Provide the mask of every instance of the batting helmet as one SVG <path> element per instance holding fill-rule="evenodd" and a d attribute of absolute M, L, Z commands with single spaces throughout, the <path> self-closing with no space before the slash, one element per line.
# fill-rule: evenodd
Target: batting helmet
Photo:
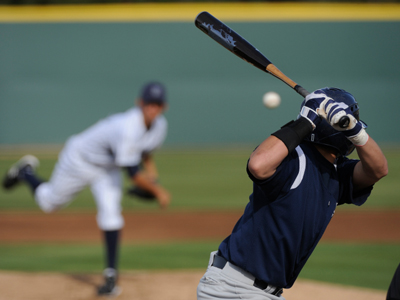
<path fill-rule="evenodd" d="M 351 154 L 355 148 L 351 141 L 348 140 L 344 134 L 340 131 L 335 130 L 332 126 L 330 126 L 326 120 L 322 120 L 315 129 L 309 136 L 305 138 L 305 142 L 306 141 L 326 146 L 333 148 L 338 151 L 338 154 L 342 156 L 347 156 Z M 360 121 L 359 114 L 359 107 L 357 102 L 353 95 L 346 91 L 342 89 L 330 87 L 326 87 L 319 90 L 337 102 L 342 102 L 348 105 L 354 117 L 366 128 L 368 126 L 362 121 Z M 303 100 L 302 107 L 304 104 Z"/>

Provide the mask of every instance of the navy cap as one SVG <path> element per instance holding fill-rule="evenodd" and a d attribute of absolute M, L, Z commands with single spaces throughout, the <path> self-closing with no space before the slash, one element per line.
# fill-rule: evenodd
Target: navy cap
<path fill-rule="evenodd" d="M 144 103 L 153 103 L 162 104 L 166 103 L 166 92 L 165 87 L 161 84 L 157 82 L 150 82 L 144 86 L 142 90 L 141 97 Z"/>

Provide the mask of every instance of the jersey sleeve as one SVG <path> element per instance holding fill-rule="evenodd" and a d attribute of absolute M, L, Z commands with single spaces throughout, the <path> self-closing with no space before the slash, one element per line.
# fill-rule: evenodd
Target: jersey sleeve
<path fill-rule="evenodd" d="M 140 169 L 139 165 L 135 165 L 137 166 L 129 166 L 125 167 L 127 172 L 128 176 L 131 177 L 135 176 L 140 170 Z"/>
<path fill-rule="evenodd" d="M 151 153 L 162 145 L 166 137 L 167 133 L 167 123 L 166 119 L 161 115 L 152 126 L 150 130 L 144 133 L 138 134 L 135 131 L 134 126 L 125 126 L 124 131 L 123 138 L 119 140 L 115 161 L 117 166 L 121 167 L 134 166 L 138 165 L 141 163 L 143 155 L 147 153 Z"/>
<path fill-rule="evenodd" d="M 354 191 L 353 180 L 353 174 L 355 166 L 359 161 L 359 160 L 350 159 L 344 158 L 342 163 L 338 165 L 338 173 L 340 184 L 341 182 L 340 189 L 340 196 L 339 200 L 338 205 L 347 204 L 353 204 L 359 206 L 365 203 L 371 192 L 373 188 L 373 185 L 359 191 Z"/>
<path fill-rule="evenodd" d="M 143 150 L 141 145 L 140 138 L 144 134 L 144 130 L 140 123 L 140 119 L 138 119 L 138 114 L 133 110 L 129 110 L 126 114 L 124 119 L 121 119 L 117 130 L 115 130 L 115 134 L 113 146 L 115 161 L 116 166 L 121 167 L 136 166 L 140 164 L 142 157 L 142 152 Z"/>
<path fill-rule="evenodd" d="M 140 164 L 142 157 L 142 150 L 139 146 L 135 144 L 135 141 L 132 141 L 128 138 L 123 138 L 117 146 L 115 156 L 115 164 L 119 167 L 121 167 L 136 166 Z"/>
<path fill-rule="evenodd" d="M 168 125 L 166 119 L 162 116 L 161 115 L 155 124 L 154 132 L 152 135 L 148 145 L 144 151 L 144 153 L 150 153 L 157 149 L 161 147 L 165 140 L 167 135 Z"/>
<path fill-rule="evenodd" d="M 288 192 L 296 178 L 299 171 L 299 159 L 298 155 L 296 151 L 292 151 L 281 163 L 276 170 L 274 174 L 270 177 L 264 180 L 260 180 L 254 177 L 249 170 L 247 161 L 247 166 L 246 170 L 249 177 L 253 182 L 257 186 L 261 189 L 263 193 L 267 195 L 269 200 L 271 201 L 275 200 L 282 192 Z"/>

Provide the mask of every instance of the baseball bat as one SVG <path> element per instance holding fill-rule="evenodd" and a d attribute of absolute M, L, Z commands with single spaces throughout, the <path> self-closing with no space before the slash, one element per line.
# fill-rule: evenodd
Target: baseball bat
<path fill-rule="evenodd" d="M 201 30 L 214 40 L 220 44 L 229 51 L 261 70 L 272 75 L 285 83 L 293 89 L 304 98 L 311 93 L 288 77 L 282 72 L 267 58 L 257 49 L 241 36 L 229 27 L 206 11 L 199 13 L 195 19 L 195 26 Z M 345 128 L 349 125 L 350 121 L 347 116 L 343 116 L 339 121 L 339 125 L 341 128 Z"/>

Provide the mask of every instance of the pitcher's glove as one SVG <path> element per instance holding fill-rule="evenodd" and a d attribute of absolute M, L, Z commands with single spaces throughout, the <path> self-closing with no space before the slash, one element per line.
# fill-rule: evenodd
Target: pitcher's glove
<path fill-rule="evenodd" d="M 151 193 L 138 187 L 134 186 L 132 187 L 131 187 L 127 190 L 127 194 L 131 196 L 134 196 L 142 200 L 147 201 L 152 201 L 156 200 L 156 196 Z"/>

